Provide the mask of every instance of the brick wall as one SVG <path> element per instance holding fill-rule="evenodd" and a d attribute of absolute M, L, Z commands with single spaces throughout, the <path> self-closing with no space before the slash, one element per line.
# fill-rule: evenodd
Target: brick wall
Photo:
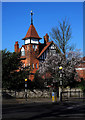
<path fill-rule="evenodd" d="M 33 48 L 33 44 L 29 44 L 27 45 L 23 45 L 23 46 L 25 49 L 25 56 L 22 56 L 20 57 L 25 59 L 21 60 L 25 65 L 26 66 L 30 66 L 31 68 L 31 69 L 30 73 L 35 74 L 33 73 L 37 73 L 36 72 L 39 68 L 39 59 L 38 61 L 37 57 L 39 54 L 39 45 L 37 45 L 37 49 L 35 51 Z M 15 46 L 15 52 L 19 52 L 20 48 L 19 50 L 19 46 L 18 42 L 15 42 L 14 48 Z M 32 82 L 34 78 L 34 75 L 29 75 L 29 78 Z M 34 64 L 34 69 L 32 65 L 32 64 Z M 37 65 L 36 66 L 36 64 L 37 64 Z M 23 66 L 24 66 L 24 65 L 23 64 Z"/>
<path fill-rule="evenodd" d="M 76 67 L 76 70 L 80 78 L 83 78 L 85 81 L 85 60 L 83 61 L 82 62 L 79 66 Z"/>

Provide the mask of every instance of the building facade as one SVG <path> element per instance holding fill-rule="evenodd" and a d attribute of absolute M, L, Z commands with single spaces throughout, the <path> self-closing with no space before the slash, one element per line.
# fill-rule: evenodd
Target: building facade
<path fill-rule="evenodd" d="M 76 70 L 80 78 L 83 78 L 85 81 L 85 56 L 84 58 L 83 56 L 82 61 L 76 68 Z"/>
<path fill-rule="evenodd" d="M 52 42 L 54 41 L 49 41 L 49 37 L 47 33 L 46 34 L 44 37 L 44 43 L 40 43 L 39 40 L 42 39 L 38 34 L 33 24 L 33 14 L 31 11 L 31 23 L 29 28 L 27 32 L 25 37 L 22 39 L 24 42 L 24 46 L 23 44 L 21 48 L 19 48 L 19 46 L 18 41 L 16 41 L 14 46 L 15 50 L 15 52 L 20 52 L 21 54 L 21 60 L 23 63 L 23 67 L 30 66 L 31 69 L 29 77 L 29 78 L 32 82 L 34 78 L 34 75 L 39 68 L 39 63 L 44 61 L 46 57 L 48 52 L 50 51 L 54 53 L 58 52 L 59 51 L 57 46 Z M 77 71 L 80 78 L 84 78 L 85 80 L 85 57 L 84 57 L 81 64 L 80 65 L 76 67 L 76 71 Z"/>
<path fill-rule="evenodd" d="M 40 43 L 39 40 L 43 38 L 39 37 L 39 36 L 33 24 L 33 14 L 31 11 L 31 23 L 29 28 L 26 34 L 26 36 L 22 39 L 24 42 L 24 46 L 23 44 L 21 48 L 19 48 L 19 46 L 18 41 L 16 41 L 14 46 L 15 50 L 15 52 L 20 52 L 21 54 L 21 60 L 23 63 L 23 67 L 30 66 L 31 69 L 29 77 L 29 78 L 32 82 L 34 78 L 34 75 L 39 68 L 39 63 L 45 60 L 46 56 L 49 51 L 50 50 L 54 52 L 56 52 L 56 47 L 54 43 L 52 42 L 54 41 L 49 42 L 49 37 L 47 33 L 44 37 L 44 43 Z"/>

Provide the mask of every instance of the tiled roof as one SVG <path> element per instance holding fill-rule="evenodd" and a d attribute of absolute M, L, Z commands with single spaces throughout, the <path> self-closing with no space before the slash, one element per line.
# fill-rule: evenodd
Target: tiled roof
<path fill-rule="evenodd" d="M 37 58 L 39 58 L 44 52 L 51 44 L 52 43 L 54 42 L 52 40 L 51 42 L 47 42 L 45 47 L 44 47 L 40 53 Z"/>
<path fill-rule="evenodd" d="M 34 26 L 35 25 L 30 25 L 29 29 L 28 30 L 26 36 L 21 40 L 25 40 L 27 38 L 36 38 L 41 39 L 38 34 Z"/>

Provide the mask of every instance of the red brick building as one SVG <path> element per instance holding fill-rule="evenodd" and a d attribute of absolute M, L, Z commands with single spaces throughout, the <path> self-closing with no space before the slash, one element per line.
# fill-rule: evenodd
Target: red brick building
<path fill-rule="evenodd" d="M 29 77 L 29 78 L 32 82 L 33 78 L 34 80 L 34 76 L 35 72 L 39 69 L 39 63 L 45 60 L 47 53 L 50 51 L 54 53 L 57 52 L 56 49 L 56 47 L 54 43 L 52 42 L 54 41 L 49 42 L 49 37 L 47 33 L 44 37 L 44 43 L 40 43 L 39 40 L 43 38 L 39 37 L 39 36 L 33 24 L 33 13 L 31 13 L 31 24 L 27 32 L 25 37 L 22 39 L 24 42 L 24 46 L 23 44 L 21 48 L 19 48 L 18 40 L 17 43 L 16 41 L 14 46 L 15 48 L 15 52 L 21 52 L 21 55 L 22 61 L 24 64 L 24 66 L 22 67 L 29 66 L 31 67 L 31 71 Z M 82 62 L 76 69 L 76 70 L 78 73 L 80 77 L 80 78 L 84 78 L 85 80 L 85 57 L 84 57 Z"/>
<path fill-rule="evenodd" d="M 85 58 L 84 56 L 80 65 L 76 67 L 76 70 L 80 78 L 83 78 L 85 81 Z"/>
<path fill-rule="evenodd" d="M 34 75 L 35 73 L 39 68 L 39 63 L 44 60 L 45 60 L 47 54 L 49 50 L 54 51 L 52 52 L 56 52 L 56 48 L 54 43 L 52 42 L 54 41 L 49 42 L 49 37 L 47 33 L 44 37 L 44 43 L 40 43 L 39 40 L 43 38 L 39 37 L 39 36 L 33 24 L 33 20 L 32 16 L 33 18 L 33 14 L 31 11 L 31 24 L 27 32 L 25 37 L 22 39 L 24 42 L 24 46 L 23 44 L 21 48 L 19 48 L 18 40 L 17 43 L 16 41 L 14 46 L 15 48 L 15 52 L 21 52 L 21 55 L 22 61 L 24 64 L 24 66 L 22 67 L 29 66 L 31 67 L 31 71 L 29 77 L 30 80 L 32 81 L 34 79 Z"/>

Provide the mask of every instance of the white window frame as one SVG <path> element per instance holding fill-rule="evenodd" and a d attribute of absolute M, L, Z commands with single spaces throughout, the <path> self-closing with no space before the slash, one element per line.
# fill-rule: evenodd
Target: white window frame
<path fill-rule="evenodd" d="M 25 50 L 23 46 L 21 49 L 21 56 L 25 56 Z"/>
<path fill-rule="evenodd" d="M 34 70 L 34 63 L 32 63 L 32 67 Z"/>

